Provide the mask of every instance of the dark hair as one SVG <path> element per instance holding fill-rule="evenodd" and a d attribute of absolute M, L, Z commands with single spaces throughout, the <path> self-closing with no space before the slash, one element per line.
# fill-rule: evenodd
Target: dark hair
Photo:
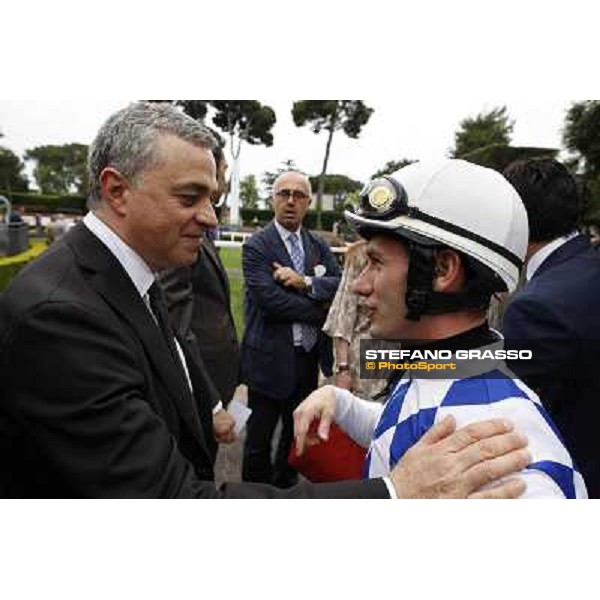
<path fill-rule="evenodd" d="M 212 153 L 217 167 L 218 168 L 219 164 L 224 160 L 225 156 L 224 151 L 225 141 L 221 135 L 215 130 L 213 128 L 207 127 L 207 128 L 215 139 L 216 143 L 212 149 Z"/>
<path fill-rule="evenodd" d="M 581 216 L 583 207 L 574 178 L 564 165 L 554 159 L 544 158 L 533 158 L 513 162 L 502 173 L 520 195 L 528 214 L 530 242 L 549 241 L 569 233 L 575 229 Z"/>

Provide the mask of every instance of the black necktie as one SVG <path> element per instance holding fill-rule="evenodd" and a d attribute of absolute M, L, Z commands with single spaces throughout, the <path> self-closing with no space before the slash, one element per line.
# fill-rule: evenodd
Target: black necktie
<path fill-rule="evenodd" d="M 175 345 L 174 333 L 170 325 L 167 307 L 162 291 L 158 283 L 154 282 L 148 291 L 148 296 L 150 301 L 150 305 L 160 331 L 168 347 L 174 361 L 180 370 L 183 370 L 179 354 Z"/>

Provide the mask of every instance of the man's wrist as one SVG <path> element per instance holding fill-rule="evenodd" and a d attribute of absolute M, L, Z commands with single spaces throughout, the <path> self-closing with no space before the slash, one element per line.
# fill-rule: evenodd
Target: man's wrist
<path fill-rule="evenodd" d="M 312 290 L 312 285 L 313 281 L 312 277 L 308 276 L 304 276 L 303 278 L 304 284 L 307 290 L 310 291 Z"/>
<path fill-rule="evenodd" d="M 335 374 L 340 374 L 344 372 L 349 372 L 350 368 L 348 362 L 337 362 L 335 370 Z"/>

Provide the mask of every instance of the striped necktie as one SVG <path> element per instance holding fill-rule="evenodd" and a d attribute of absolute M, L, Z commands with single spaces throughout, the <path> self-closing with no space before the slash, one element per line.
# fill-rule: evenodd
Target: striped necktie
<path fill-rule="evenodd" d="M 290 249 L 290 255 L 296 272 L 302 275 L 305 273 L 304 266 L 304 255 L 302 251 L 297 233 L 293 233 L 289 235 Z M 317 340 L 317 328 L 311 325 L 300 323 L 301 329 L 301 344 L 305 351 L 310 352 L 315 345 Z"/>

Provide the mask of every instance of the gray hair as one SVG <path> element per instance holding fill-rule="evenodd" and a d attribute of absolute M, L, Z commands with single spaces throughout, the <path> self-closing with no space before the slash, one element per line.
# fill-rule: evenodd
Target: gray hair
<path fill-rule="evenodd" d="M 161 135 L 170 134 L 212 152 L 216 146 L 216 140 L 207 127 L 188 116 L 175 106 L 167 103 L 136 102 L 115 113 L 103 124 L 89 149 L 88 158 L 88 172 L 90 191 L 88 202 L 89 208 L 97 207 L 102 199 L 99 178 L 103 169 L 111 167 L 119 171 L 124 177 L 133 182 L 144 170 L 160 161 L 160 155 L 156 152 L 155 143 Z"/>

